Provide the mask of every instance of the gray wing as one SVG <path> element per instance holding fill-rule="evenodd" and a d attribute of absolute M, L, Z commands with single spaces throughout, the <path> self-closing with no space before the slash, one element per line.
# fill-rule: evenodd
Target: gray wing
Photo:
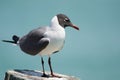
<path fill-rule="evenodd" d="M 19 43 L 21 50 L 28 54 L 32 55 L 36 55 L 37 54 L 45 48 L 49 43 L 50 42 L 46 39 L 42 39 L 44 38 L 44 33 L 47 31 L 48 27 L 41 27 L 36 29 L 35 29 L 31 31 L 26 35 L 22 37 L 19 41 Z"/>

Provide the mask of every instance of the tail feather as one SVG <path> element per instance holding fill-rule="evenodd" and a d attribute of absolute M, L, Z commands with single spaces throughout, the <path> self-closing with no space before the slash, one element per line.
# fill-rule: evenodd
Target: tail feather
<path fill-rule="evenodd" d="M 15 35 L 14 34 L 12 38 L 14 40 L 12 41 L 6 40 L 2 40 L 3 42 L 14 43 L 12 44 L 17 44 L 17 43 L 19 39 L 19 37 Z"/>

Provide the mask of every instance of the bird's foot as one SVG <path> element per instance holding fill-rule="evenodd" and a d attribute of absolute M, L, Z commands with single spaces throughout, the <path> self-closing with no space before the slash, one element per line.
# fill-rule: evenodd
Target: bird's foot
<path fill-rule="evenodd" d="M 48 75 L 43 73 L 44 74 L 40 77 L 47 77 L 47 78 L 51 76 Z"/>
<path fill-rule="evenodd" d="M 60 78 L 62 77 L 54 74 L 51 74 L 51 77 L 55 77 Z"/>

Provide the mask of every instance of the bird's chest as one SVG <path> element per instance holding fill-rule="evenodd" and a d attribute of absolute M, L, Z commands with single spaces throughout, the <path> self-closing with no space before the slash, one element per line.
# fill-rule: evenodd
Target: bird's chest
<path fill-rule="evenodd" d="M 51 32 L 47 32 L 45 35 L 47 36 L 45 37 L 49 39 L 49 43 L 47 47 L 46 46 L 45 50 L 42 51 L 42 53 L 45 53 L 50 54 L 55 52 L 61 50 L 64 44 L 65 36 L 65 32 L 63 31 L 49 31 Z"/>
<path fill-rule="evenodd" d="M 48 36 L 50 40 L 50 43 L 49 43 L 51 46 L 60 47 L 63 45 L 65 38 L 65 32 L 63 31 L 52 31 L 54 32 L 49 32 L 49 36 Z M 53 35 L 50 35 L 51 34 Z"/>

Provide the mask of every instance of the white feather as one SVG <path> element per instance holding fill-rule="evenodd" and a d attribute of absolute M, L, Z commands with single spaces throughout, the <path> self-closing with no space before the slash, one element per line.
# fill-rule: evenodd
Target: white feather
<path fill-rule="evenodd" d="M 50 26 L 49 28 L 45 33 L 44 35 L 46 39 L 48 39 L 50 41 L 46 48 L 42 50 L 39 54 L 42 55 L 51 55 L 53 52 L 61 50 L 64 44 L 65 36 L 65 31 L 63 27 L 59 25 L 58 20 L 56 15 L 54 18 L 53 16 L 53 20 L 52 18 Z"/>

